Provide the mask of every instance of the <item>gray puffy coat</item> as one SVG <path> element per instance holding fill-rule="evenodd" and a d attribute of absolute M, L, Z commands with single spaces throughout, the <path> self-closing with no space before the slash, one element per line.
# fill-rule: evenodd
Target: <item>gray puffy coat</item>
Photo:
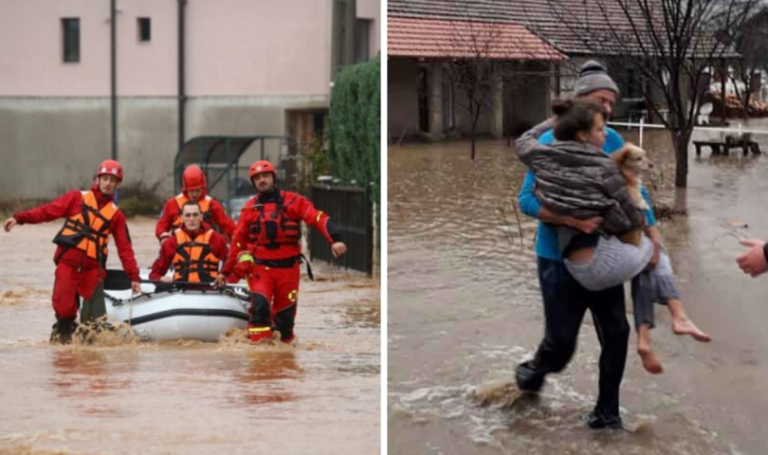
<path fill-rule="evenodd" d="M 585 219 L 596 216 L 604 217 L 604 221 L 600 228 L 605 234 L 616 235 L 644 226 L 644 213 L 635 203 L 630 196 L 625 182 L 616 163 L 600 149 L 588 143 L 565 141 L 557 141 L 551 145 L 544 145 L 538 142 L 539 136 L 553 127 L 554 121 L 550 119 L 534 127 L 518 139 L 515 144 L 516 155 L 534 172 L 536 180 L 535 195 L 543 206 L 559 215 L 568 215 L 580 219 Z"/>

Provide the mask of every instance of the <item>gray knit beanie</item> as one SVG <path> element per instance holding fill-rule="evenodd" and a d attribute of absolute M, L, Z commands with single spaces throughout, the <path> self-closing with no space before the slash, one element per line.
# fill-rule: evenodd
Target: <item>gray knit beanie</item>
<path fill-rule="evenodd" d="M 595 60 L 590 60 L 581 67 L 578 78 L 575 85 L 575 96 L 581 96 L 597 90 L 606 89 L 612 91 L 619 95 L 619 88 L 607 73 L 605 66 Z"/>

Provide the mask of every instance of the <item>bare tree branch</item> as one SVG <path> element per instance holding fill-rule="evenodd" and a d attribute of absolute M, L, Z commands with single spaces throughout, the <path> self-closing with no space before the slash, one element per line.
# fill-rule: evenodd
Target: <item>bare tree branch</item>
<path fill-rule="evenodd" d="M 681 188 L 687 185 L 687 172 L 688 144 L 699 113 L 701 98 L 706 89 L 703 85 L 707 69 L 718 67 L 721 59 L 733 59 L 737 57 L 733 38 L 721 30 L 739 30 L 761 0 L 549 0 L 550 9 L 558 22 L 593 55 L 607 59 L 617 68 L 634 68 L 641 76 L 641 89 L 648 108 L 664 125 L 671 134 L 675 148 L 677 164 L 675 183 Z M 577 10 L 569 6 L 583 1 L 583 5 L 590 5 L 589 11 L 576 15 Z M 659 94 L 666 107 L 666 116 L 656 101 Z"/>

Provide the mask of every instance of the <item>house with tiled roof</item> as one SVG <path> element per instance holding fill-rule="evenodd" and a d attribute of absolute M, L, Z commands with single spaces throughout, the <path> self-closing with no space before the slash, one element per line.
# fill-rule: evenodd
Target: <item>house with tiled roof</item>
<path fill-rule="evenodd" d="M 533 33 L 521 23 L 499 18 L 505 16 L 503 11 L 487 9 L 490 3 L 417 0 L 388 1 L 388 126 L 390 137 L 397 140 L 407 136 L 425 136 L 434 141 L 448 136 L 468 134 L 471 129 L 472 118 L 462 102 L 465 93 L 453 82 L 451 60 L 478 57 L 476 49 L 471 49 L 479 37 L 493 35 L 491 43 L 481 56 L 495 61 L 499 68 L 509 69 L 499 72 L 498 81 L 494 81 L 487 109 L 481 111 L 476 130 L 476 134 L 500 138 L 514 134 L 547 116 L 552 94 L 553 68 L 567 57 L 545 40 Z M 511 80 L 510 74 L 520 75 L 515 81 Z"/>
<path fill-rule="evenodd" d="M 630 61 L 643 56 L 619 2 L 583 0 L 388 0 L 389 88 L 389 131 L 391 135 L 406 134 L 416 131 L 437 139 L 452 131 L 462 134 L 466 122 L 452 110 L 452 97 L 459 96 L 441 81 L 442 62 L 453 57 L 447 52 L 406 52 L 399 49 L 398 44 L 410 42 L 410 46 L 429 46 L 428 41 L 448 38 L 426 33 L 434 22 L 497 24 L 496 27 L 516 29 L 505 48 L 518 47 L 524 55 L 512 53 L 504 56 L 514 70 L 504 72 L 491 107 L 481 120 L 478 131 L 496 138 L 514 135 L 547 115 L 551 99 L 573 89 L 578 69 L 588 59 L 597 58 L 605 63 L 610 73 L 621 89 L 621 95 L 614 111 L 614 118 L 625 118 L 640 110 L 645 103 L 639 72 Z M 628 39 L 619 45 L 615 40 L 618 33 Z M 657 93 L 652 96 L 656 105 L 663 99 Z"/>

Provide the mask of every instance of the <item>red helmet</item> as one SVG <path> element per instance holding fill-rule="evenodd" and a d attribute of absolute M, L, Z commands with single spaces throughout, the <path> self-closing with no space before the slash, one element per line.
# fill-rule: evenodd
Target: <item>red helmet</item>
<path fill-rule="evenodd" d="M 190 165 L 184 171 L 182 176 L 183 190 L 191 190 L 206 187 L 206 177 L 204 173 L 199 166 L 195 165 Z"/>
<path fill-rule="evenodd" d="M 116 177 L 119 182 L 123 182 L 123 170 L 122 165 L 118 162 L 114 160 L 106 160 L 101 163 L 98 169 L 96 175 L 97 177 L 103 175 L 112 175 Z"/>
<path fill-rule="evenodd" d="M 276 177 L 276 171 L 274 165 L 268 161 L 262 160 L 263 161 L 258 161 L 252 164 L 249 171 L 249 178 L 252 179 L 257 174 L 267 172 L 272 172 Z"/>

